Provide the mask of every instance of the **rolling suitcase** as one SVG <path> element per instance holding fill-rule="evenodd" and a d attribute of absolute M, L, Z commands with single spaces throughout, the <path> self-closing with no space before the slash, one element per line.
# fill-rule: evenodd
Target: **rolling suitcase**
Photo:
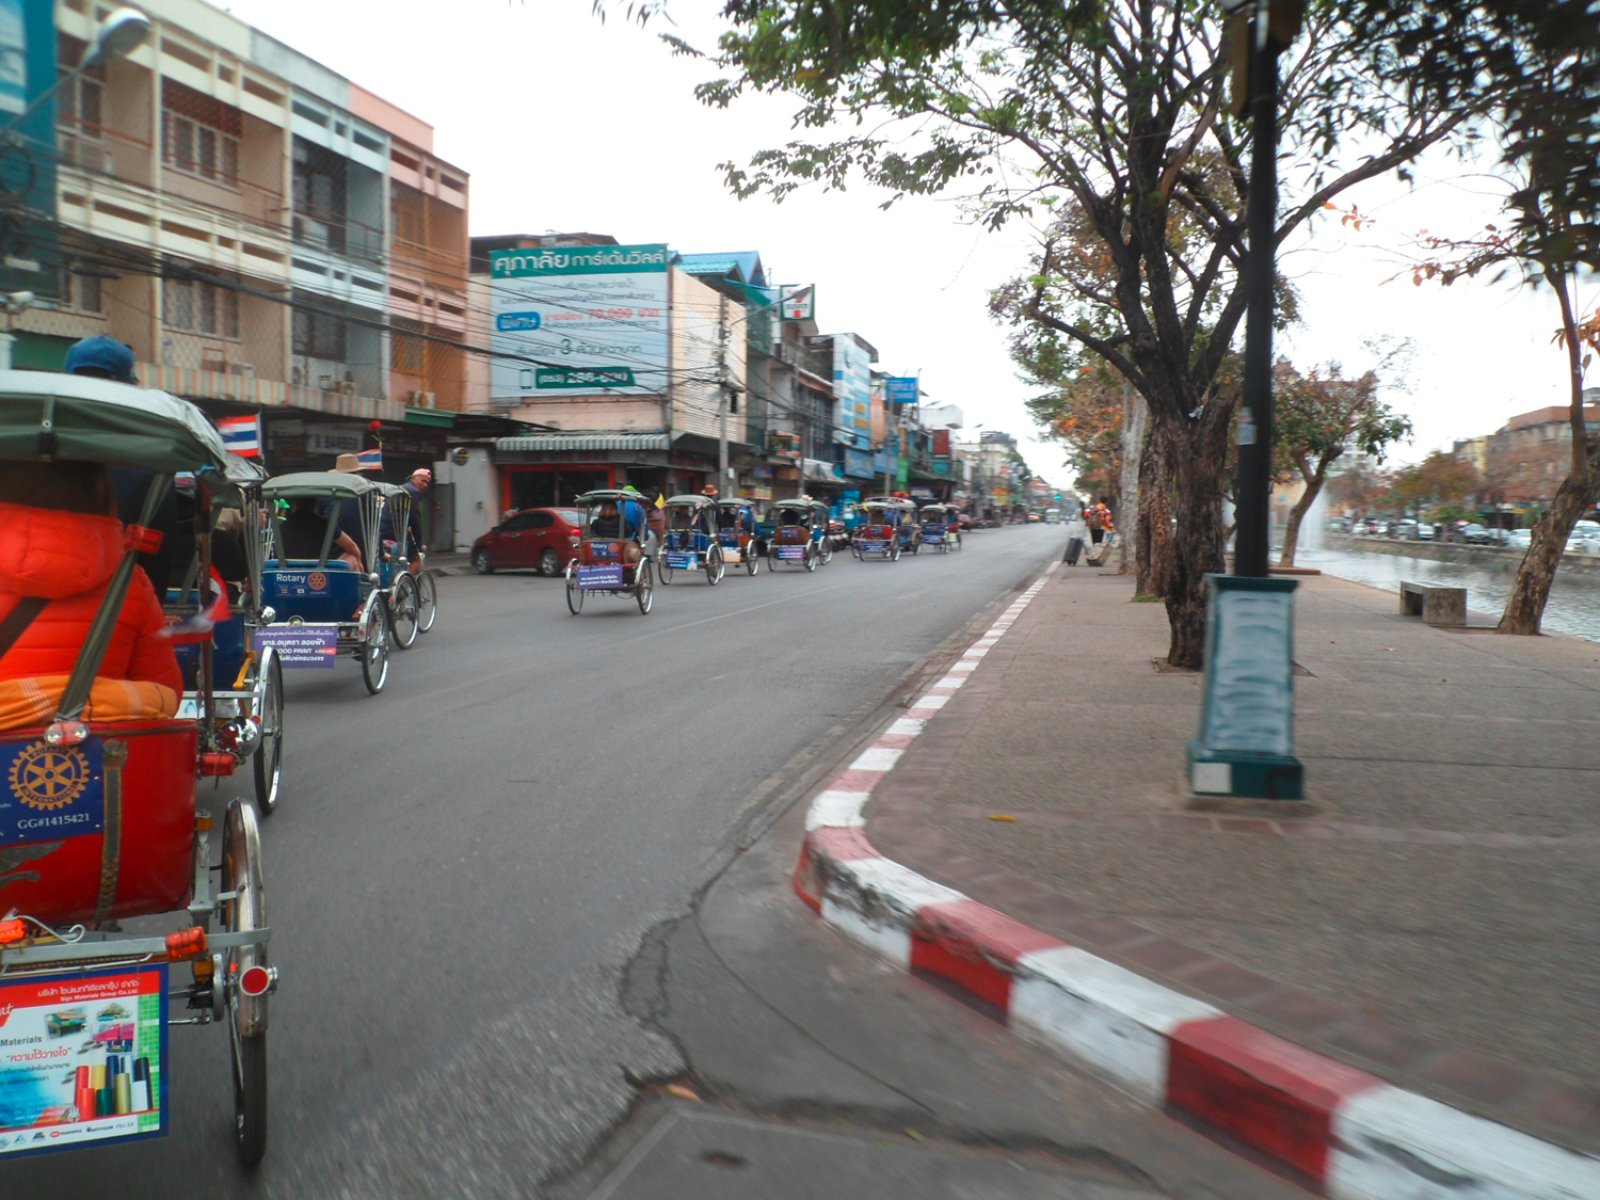
<path fill-rule="evenodd" d="M 1074 537 L 1068 541 L 1063 561 L 1069 566 L 1076 566 L 1084 547 L 1084 542 L 1082 538 Z"/>

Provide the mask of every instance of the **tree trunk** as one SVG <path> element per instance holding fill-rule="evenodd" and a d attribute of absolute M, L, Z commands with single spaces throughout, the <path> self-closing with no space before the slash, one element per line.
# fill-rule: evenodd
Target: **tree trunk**
<path fill-rule="evenodd" d="M 1153 432 L 1172 448 L 1170 459 L 1172 486 L 1169 494 L 1179 518 L 1172 546 L 1170 582 L 1164 594 L 1171 635 L 1167 663 L 1174 667 L 1198 670 L 1203 667 L 1206 608 L 1206 575 L 1225 571 L 1221 508 L 1222 480 L 1225 469 L 1229 407 L 1213 399 L 1198 420 L 1163 418 L 1159 410 L 1153 409 Z"/>
<path fill-rule="evenodd" d="M 1173 482 L 1166 436 L 1152 422 L 1147 431 L 1139 461 L 1139 490 L 1140 508 L 1137 527 L 1136 592 L 1165 599 L 1171 585 L 1175 551 L 1173 537 Z"/>
<path fill-rule="evenodd" d="M 1119 536 L 1119 574 L 1129 574 L 1131 549 L 1136 580 L 1144 578 L 1148 571 L 1139 569 L 1140 547 L 1147 534 L 1142 527 L 1145 515 L 1141 498 L 1140 477 L 1148 420 L 1148 405 L 1131 385 L 1125 383 L 1122 431 L 1122 460 L 1119 484 L 1119 524 L 1125 532 L 1132 526 L 1136 531 L 1135 537 Z M 1135 516 L 1137 524 L 1128 520 L 1129 515 Z"/>
<path fill-rule="evenodd" d="M 1590 440 L 1586 474 L 1581 478 L 1569 473 L 1559 486 L 1551 506 L 1535 526 L 1529 548 L 1518 570 L 1509 599 L 1497 626 L 1498 633 L 1536 636 L 1541 630 L 1542 616 L 1557 567 L 1575 523 L 1600 494 L 1600 444 Z"/>
<path fill-rule="evenodd" d="M 1304 517 L 1310 510 L 1321 491 L 1324 483 L 1324 477 L 1318 476 L 1308 481 L 1304 492 L 1301 497 L 1290 510 L 1287 521 L 1278 565 L 1282 567 L 1294 567 L 1299 531 Z"/>

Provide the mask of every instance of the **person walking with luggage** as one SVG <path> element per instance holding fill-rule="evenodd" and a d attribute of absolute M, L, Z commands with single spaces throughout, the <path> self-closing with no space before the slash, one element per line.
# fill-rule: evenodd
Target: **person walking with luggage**
<path fill-rule="evenodd" d="M 1103 542 L 1107 533 L 1115 531 L 1111 511 L 1104 496 L 1101 496 L 1097 503 L 1088 507 L 1084 514 L 1084 520 L 1089 532 L 1092 544 L 1098 545 Z"/>

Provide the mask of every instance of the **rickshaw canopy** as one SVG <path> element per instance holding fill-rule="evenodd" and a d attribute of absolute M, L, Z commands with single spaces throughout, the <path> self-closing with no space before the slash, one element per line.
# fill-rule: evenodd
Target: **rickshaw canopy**
<path fill-rule="evenodd" d="M 209 493 L 220 498 L 233 490 L 229 472 L 235 462 L 244 461 L 227 450 L 219 434 L 196 405 L 167 393 L 92 377 L 28 371 L 0 371 L 0 459 L 38 461 L 67 460 L 136 467 L 160 474 L 193 473 Z"/>
<path fill-rule="evenodd" d="M 352 473 L 327 471 L 292 473 L 269 478 L 263 486 L 263 494 L 269 499 L 348 497 L 360 498 L 375 493 L 383 494 L 384 487 L 392 486 Z"/>
<path fill-rule="evenodd" d="M 664 503 L 668 507 L 684 507 L 698 510 L 718 507 L 719 503 L 718 498 L 701 494 L 679 494 L 666 499 Z"/>

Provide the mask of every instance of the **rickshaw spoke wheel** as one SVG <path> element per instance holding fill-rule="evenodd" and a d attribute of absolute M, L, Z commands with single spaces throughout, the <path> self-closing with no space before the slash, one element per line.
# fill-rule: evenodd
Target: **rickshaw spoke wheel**
<path fill-rule="evenodd" d="M 377 694 L 385 686 L 389 664 L 389 629 L 383 604 L 373 604 L 362 628 L 362 639 L 361 660 L 364 683 L 370 694 Z"/>
<path fill-rule="evenodd" d="M 802 561 L 805 571 L 810 573 L 815 571 L 817 563 L 817 555 L 812 547 L 807 546 Z"/>
<path fill-rule="evenodd" d="M 283 730 L 283 682 L 281 661 L 273 654 L 267 668 L 261 711 L 255 715 L 259 718 L 261 739 L 253 759 L 256 805 L 264 816 L 276 810 L 279 798 Z"/>
<path fill-rule="evenodd" d="M 394 595 L 390 602 L 393 638 L 396 648 L 405 649 L 414 644 L 420 628 L 419 613 L 420 601 L 417 580 L 407 573 L 401 573 L 396 581 Z"/>
<path fill-rule="evenodd" d="M 422 634 L 430 631 L 436 620 L 438 613 L 437 584 L 432 574 L 425 569 L 415 579 L 418 592 L 418 629 Z"/>
<path fill-rule="evenodd" d="M 236 985 L 246 967 L 267 965 L 263 947 L 240 947 L 228 952 L 221 984 L 225 989 L 234 1088 L 236 1153 L 242 1165 L 253 1166 L 261 1160 L 266 1148 L 268 1112 L 267 1027 L 266 997 L 245 997 Z M 253 811 L 236 801 L 228 811 L 224 833 L 221 891 L 235 896 L 222 904 L 223 923 L 230 933 L 246 933 L 265 926 L 264 898 L 260 875 L 259 840 Z"/>
<path fill-rule="evenodd" d="M 641 614 L 648 614 L 653 606 L 653 588 L 651 564 L 647 561 L 641 561 L 636 570 L 636 597 Z"/>
<path fill-rule="evenodd" d="M 576 565 L 574 562 L 568 569 L 566 583 L 566 601 L 570 612 L 574 615 L 580 613 L 583 606 L 584 594 L 577 584 Z"/>

